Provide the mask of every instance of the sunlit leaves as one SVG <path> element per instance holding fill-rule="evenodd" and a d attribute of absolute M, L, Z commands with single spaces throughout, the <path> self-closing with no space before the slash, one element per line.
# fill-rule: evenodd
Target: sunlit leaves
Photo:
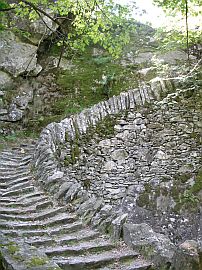
<path fill-rule="evenodd" d="M 173 1 L 167 0 L 153 0 L 153 2 L 157 4 L 157 5 L 162 7 L 165 11 L 170 12 L 171 10 L 177 12 L 182 12 L 180 13 L 185 14 L 186 10 L 186 0 L 171 0 Z M 188 0 L 189 10 L 190 13 L 195 12 L 195 11 L 198 7 L 202 7 L 202 1 L 200 0 Z"/>
<path fill-rule="evenodd" d="M 57 41 L 61 46 L 64 42 L 74 49 L 83 51 L 85 47 L 92 43 L 101 45 L 115 57 L 119 56 L 124 45 L 129 42 L 129 33 L 131 26 L 128 22 L 130 16 L 130 12 L 128 7 L 116 4 L 111 0 L 59 0 L 55 1 L 41 0 L 28 0 L 28 3 L 26 1 L 22 0 L 22 2 L 19 1 L 16 5 L 16 9 L 15 11 L 17 16 L 28 18 L 31 22 L 40 18 L 40 12 L 33 8 L 33 6 L 29 4 L 30 3 L 41 9 L 48 10 L 53 14 L 53 21 L 57 16 L 57 22 L 61 23 L 66 20 L 65 26 L 60 26 L 60 30 L 64 38 L 63 42 Z"/>
<path fill-rule="evenodd" d="M 168 20 L 170 20 L 170 24 L 164 29 L 160 29 L 158 36 L 164 36 L 163 43 L 163 48 L 166 49 L 182 48 L 184 49 L 194 44 L 201 43 L 202 41 L 202 16 L 201 18 L 202 10 L 202 1 L 200 0 L 153 0 L 153 2 L 162 7 L 171 17 L 172 14 L 172 21 L 168 16 Z M 186 12 L 186 3 L 187 5 L 187 15 Z"/>

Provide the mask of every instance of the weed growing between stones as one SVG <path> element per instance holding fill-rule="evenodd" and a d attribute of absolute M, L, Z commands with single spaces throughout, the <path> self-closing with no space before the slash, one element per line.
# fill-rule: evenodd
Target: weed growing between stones
<path fill-rule="evenodd" d="M 190 191 L 194 194 L 196 194 L 202 190 L 202 167 L 198 172 L 198 174 L 196 176 L 194 185 L 191 187 Z"/>
<path fill-rule="evenodd" d="M 13 255 L 14 254 L 20 250 L 20 248 L 13 242 L 11 242 L 6 245 L 6 246 L 8 250 L 9 253 Z"/>
<path fill-rule="evenodd" d="M 34 267 L 41 266 L 47 263 L 47 260 L 44 258 L 39 257 L 35 256 L 37 257 L 33 257 L 27 262 L 27 266 L 30 267 Z"/>

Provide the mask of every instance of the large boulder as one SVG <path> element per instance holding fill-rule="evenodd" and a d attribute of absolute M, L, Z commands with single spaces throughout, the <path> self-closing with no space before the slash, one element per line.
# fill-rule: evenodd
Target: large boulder
<path fill-rule="evenodd" d="M 11 77 L 6 73 L 2 71 L 0 71 L 0 91 L 3 91 L 8 89 L 12 87 L 13 81 Z"/>
<path fill-rule="evenodd" d="M 36 73 L 40 71 L 39 67 L 37 64 L 37 47 L 32 45 L 21 42 L 12 32 L 8 31 L 3 31 L 1 32 L 0 33 L 0 68 L 11 74 L 15 77 L 16 77 L 24 73 L 33 75 L 32 74 L 36 75 Z"/>
<path fill-rule="evenodd" d="M 10 13 L 10 17 L 12 17 L 12 23 L 16 28 L 21 30 L 25 33 L 24 38 L 25 38 L 31 42 L 31 44 L 38 45 L 44 40 L 56 31 L 59 26 L 51 19 L 48 16 L 50 16 L 54 18 L 54 13 L 49 9 L 43 7 L 43 11 L 48 15 L 47 17 L 46 15 L 41 13 L 39 18 L 37 19 L 30 20 L 26 17 L 21 17 L 21 18 L 11 11 Z"/>
<path fill-rule="evenodd" d="M 196 241 L 192 240 L 188 240 L 179 245 L 179 246 L 175 253 L 174 257 L 173 268 L 175 270 L 183 269 L 184 270 L 201 270 L 202 268 L 202 261 L 200 260 L 202 255 L 201 253 L 200 255 L 198 244 Z"/>
<path fill-rule="evenodd" d="M 123 237 L 125 242 L 135 250 L 141 253 L 148 258 L 151 259 L 158 268 L 159 269 L 165 270 L 169 269 L 172 264 L 172 262 L 175 250 L 175 246 L 171 242 L 165 235 L 154 232 L 152 228 L 148 224 L 144 223 L 138 224 L 133 224 L 127 223 L 123 225 Z"/>
<path fill-rule="evenodd" d="M 163 54 L 156 55 L 156 57 L 160 62 L 164 64 L 165 63 L 172 65 L 177 65 L 178 63 L 185 62 L 188 60 L 188 54 L 181 50 L 173 50 L 175 51 L 170 51 Z M 190 56 L 191 61 L 192 60 L 196 59 L 196 57 L 192 56 Z"/>

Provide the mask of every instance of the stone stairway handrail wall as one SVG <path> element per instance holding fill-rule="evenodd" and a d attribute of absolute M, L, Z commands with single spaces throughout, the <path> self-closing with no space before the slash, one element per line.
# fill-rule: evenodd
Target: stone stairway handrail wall
<path fill-rule="evenodd" d="M 148 84 L 144 83 L 140 84 L 139 88 L 122 92 L 119 96 L 114 96 L 107 100 L 99 103 L 90 108 L 84 110 L 80 113 L 64 119 L 59 123 L 51 123 L 45 128 L 44 128 L 36 145 L 33 161 L 33 165 L 35 172 L 36 178 L 44 187 L 50 191 L 51 187 L 50 183 L 56 182 L 60 187 L 68 179 L 62 179 L 61 164 L 61 158 L 59 154 L 62 145 L 65 145 L 66 150 L 71 148 L 71 143 L 77 137 L 87 133 L 89 127 L 95 126 L 98 122 L 103 120 L 106 116 L 115 115 L 128 110 L 133 110 L 146 104 L 150 104 L 153 102 L 158 101 L 174 90 L 175 81 L 171 81 L 157 77 L 149 82 Z M 54 193 L 57 192 L 54 188 Z"/>

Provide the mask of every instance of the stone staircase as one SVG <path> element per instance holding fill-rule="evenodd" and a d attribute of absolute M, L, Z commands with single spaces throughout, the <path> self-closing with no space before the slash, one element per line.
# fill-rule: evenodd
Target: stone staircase
<path fill-rule="evenodd" d="M 109 269 L 126 270 L 140 270 L 153 269 L 152 264 L 144 259 L 137 253 L 133 250 L 129 249 L 123 242 L 114 242 L 105 235 L 101 235 L 98 231 L 89 227 L 85 226 L 75 213 L 71 212 L 68 206 L 60 205 L 55 201 L 38 186 L 33 178 L 30 163 L 35 146 L 34 142 L 29 144 L 23 144 L 18 147 L 2 151 L 0 157 L 0 246 L 2 265 L 0 269 L 26 270 L 25 269 L 45 270 L 69 269 L 68 270 L 90 269 L 111 270 Z"/>

